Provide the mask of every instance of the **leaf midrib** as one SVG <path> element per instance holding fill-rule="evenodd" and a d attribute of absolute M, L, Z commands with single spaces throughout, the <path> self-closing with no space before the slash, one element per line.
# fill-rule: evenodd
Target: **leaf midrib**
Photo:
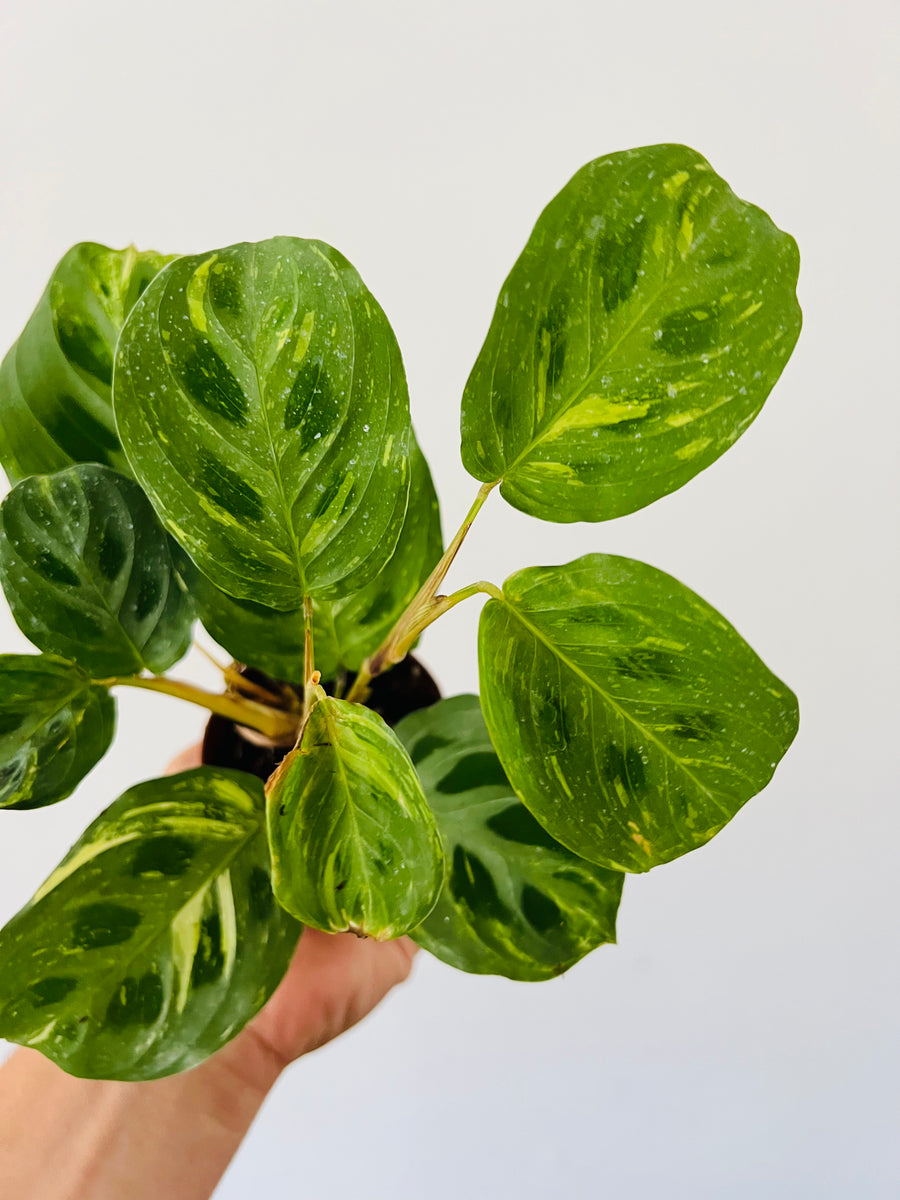
<path fill-rule="evenodd" d="M 277 454 L 269 420 L 269 415 L 265 399 L 265 390 L 260 376 L 259 365 L 259 324 L 255 322 L 256 326 L 253 339 L 255 350 L 252 360 L 252 365 L 258 400 L 280 503 L 282 514 L 294 554 L 294 559 L 299 581 L 304 597 L 307 593 L 307 586 L 300 554 L 299 542 L 285 492 L 280 460 Z M 257 280 L 256 253 L 255 249 L 251 259 L 251 276 L 255 301 Z M 254 313 L 258 311 L 258 306 L 255 302 L 252 309 Z M 294 317 L 298 316 L 298 308 L 295 304 Z"/>
<path fill-rule="evenodd" d="M 500 476 L 501 480 L 508 478 L 525 458 L 546 439 L 546 432 L 581 399 L 598 374 L 620 348 L 637 326 L 642 321 L 668 288 L 669 284 L 681 273 L 686 266 L 696 243 L 696 240 L 689 248 L 687 253 L 671 272 L 665 275 L 661 284 L 613 344 L 604 351 L 603 355 L 589 371 L 585 378 L 573 393 L 569 400 L 564 403 L 554 412 L 553 419 L 542 432 L 534 436 L 526 446 L 506 468 Z M 534 405 L 533 394 L 530 401 Z"/>
<path fill-rule="evenodd" d="M 345 766 L 342 758 L 337 719 L 332 715 L 330 702 L 327 697 L 319 702 L 322 707 L 324 720 L 333 751 L 335 770 L 339 785 L 344 797 L 343 806 L 346 820 L 352 825 L 352 835 L 357 847 L 356 857 L 361 866 L 361 874 L 364 878 L 367 895 L 374 895 L 368 855 L 358 852 L 360 847 L 365 848 L 365 840 L 362 835 L 360 829 Z M 351 925 L 349 915 L 342 904 L 338 903 L 338 908 Z M 361 889 L 357 889 L 358 896 Z"/>

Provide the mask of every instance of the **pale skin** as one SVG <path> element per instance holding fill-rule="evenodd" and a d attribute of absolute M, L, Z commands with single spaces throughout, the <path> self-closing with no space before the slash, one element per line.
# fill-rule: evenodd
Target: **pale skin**
<path fill-rule="evenodd" d="M 284 1069 L 296 1059 L 325 1044 L 366 1016 L 395 985 L 407 979 L 417 947 L 406 938 L 380 944 L 348 934 L 331 935 L 305 930 L 287 975 L 269 1002 L 241 1034 L 205 1063 L 183 1074 L 141 1084 L 75 1079 L 32 1049 L 18 1049 L 0 1070 L 0 1195 L 21 1200 L 123 1200 L 209 1200 L 268 1093 Z M 201 751 L 195 746 L 182 753 L 169 766 L 170 773 L 199 765 Z"/>

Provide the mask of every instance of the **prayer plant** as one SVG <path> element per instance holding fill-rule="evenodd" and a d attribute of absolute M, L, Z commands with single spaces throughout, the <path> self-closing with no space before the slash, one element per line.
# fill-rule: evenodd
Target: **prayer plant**
<path fill-rule="evenodd" d="M 758 208 L 739 200 L 696 151 L 667 144 L 607 156 L 583 167 L 545 209 L 506 281 L 462 400 L 462 464 L 480 485 L 472 507 L 445 549 L 430 471 L 412 433 L 402 356 L 384 312 L 347 259 L 323 242 L 286 237 L 179 257 L 80 243 L 66 254 L 0 372 L 0 457 L 13 485 L 0 512 L 0 575 L 14 619 L 40 653 L 0 655 L 0 806 L 29 810 L 65 800 L 111 746 L 117 688 L 140 687 L 202 705 L 230 728 L 234 744 L 271 754 L 263 772 L 212 765 L 136 784 L 106 808 L 0 936 L 0 1036 L 35 1047 L 74 1075 L 143 1080 L 191 1067 L 237 1034 L 281 980 L 303 926 L 386 939 L 406 934 L 459 969 L 533 981 L 555 976 L 613 937 L 623 879 L 701 847 L 766 785 L 797 730 L 797 701 L 717 611 L 676 579 L 640 561 L 601 553 L 443 591 L 449 566 L 490 493 L 541 521 L 600 522 L 632 512 L 677 489 L 719 457 L 756 418 L 799 335 L 796 244 Z M 392 678 L 415 691 L 408 653 L 427 626 L 456 603 L 484 593 L 478 640 L 481 696 L 410 698 L 395 730 L 381 714 L 377 689 Z M 196 619 L 231 656 L 220 695 L 165 675 L 186 652 Z"/>

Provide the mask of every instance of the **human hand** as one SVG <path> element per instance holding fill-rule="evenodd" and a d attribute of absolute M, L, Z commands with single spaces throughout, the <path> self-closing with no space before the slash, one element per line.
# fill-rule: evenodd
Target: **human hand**
<path fill-rule="evenodd" d="M 247 1027 L 214 1058 L 227 1060 L 230 1067 L 253 1082 L 281 1072 L 293 1060 L 335 1038 L 369 1013 L 395 985 L 404 981 L 409 974 L 417 947 L 408 937 L 380 943 L 351 934 L 328 934 L 305 928 L 286 976 L 266 1005 Z M 189 769 L 202 764 L 199 743 L 182 752 L 168 765 L 167 774 Z"/>

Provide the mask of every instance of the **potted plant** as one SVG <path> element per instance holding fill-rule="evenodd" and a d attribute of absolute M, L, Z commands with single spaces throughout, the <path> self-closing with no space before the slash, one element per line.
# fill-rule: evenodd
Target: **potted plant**
<path fill-rule="evenodd" d="M 548 205 L 506 281 L 462 400 L 462 462 L 480 486 L 471 508 L 445 549 L 431 474 L 412 432 L 402 359 L 387 318 L 351 264 L 325 243 L 287 237 L 178 257 L 80 244 L 67 253 L 0 371 L 0 456 L 13 485 L 0 510 L 0 577 L 15 620 L 40 653 L 0 656 L 0 805 L 30 809 L 65 800 L 112 743 L 117 687 L 143 687 L 210 710 L 203 767 L 135 785 L 104 811 L 0 936 L 0 1035 L 37 1048 L 74 1075 L 145 1080 L 193 1066 L 236 1034 L 274 991 L 304 926 L 386 940 L 406 934 L 459 969 L 533 981 L 555 976 L 613 936 L 623 880 L 703 845 L 768 781 L 797 730 L 797 701 L 718 612 L 684 585 L 644 562 L 600 553 L 445 590 L 447 571 L 483 504 L 494 494 L 538 520 L 600 522 L 632 512 L 679 488 L 721 455 L 755 419 L 799 336 L 796 245 L 759 209 L 738 199 L 697 152 L 666 144 L 611 155 L 587 163 Z M 486 595 L 477 639 L 481 695 L 443 698 L 410 651 L 428 626 L 458 602 Z M 186 651 L 197 619 L 232 657 L 217 695 L 166 674 Z"/>

